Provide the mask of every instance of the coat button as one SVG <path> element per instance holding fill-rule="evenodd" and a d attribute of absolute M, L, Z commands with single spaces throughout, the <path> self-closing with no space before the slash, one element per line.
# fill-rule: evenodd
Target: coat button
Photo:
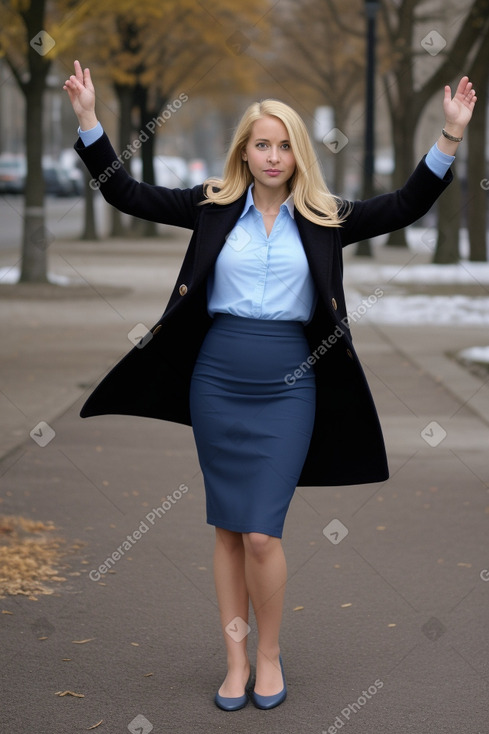
<path fill-rule="evenodd" d="M 188 289 L 186 285 L 184 284 L 183 284 L 179 286 L 179 294 L 183 296 L 184 295 L 187 293 Z"/>
<path fill-rule="evenodd" d="M 346 352 L 348 356 L 352 359 L 353 359 L 353 355 L 350 349 L 347 349 Z"/>
<path fill-rule="evenodd" d="M 153 335 L 157 334 L 161 329 L 163 325 L 159 324 L 153 329 Z"/>
<path fill-rule="evenodd" d="M 332 305 L 334 310 L 337 310 L 337 303 L 334 297 L 332 299 Z"/>

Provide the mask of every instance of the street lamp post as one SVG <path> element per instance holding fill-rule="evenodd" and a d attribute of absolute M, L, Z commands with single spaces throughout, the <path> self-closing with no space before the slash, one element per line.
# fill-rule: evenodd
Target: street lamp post
<path fill-rule="evenodd" d="M 380 0 L 365 0 L 367 24 L 366 63 L 366 87 L 365 110 L 365 132 L 364 155 L 363 186 L 363 199 L 374 196 L 374 151 L 375 147 L 374 134 L 375 129 L 374 122 L 375 64 L 376 20 Z M 370 240 L 364 240 L 358 244 L 356 255 L 372 257 L 372 253 Z"/>

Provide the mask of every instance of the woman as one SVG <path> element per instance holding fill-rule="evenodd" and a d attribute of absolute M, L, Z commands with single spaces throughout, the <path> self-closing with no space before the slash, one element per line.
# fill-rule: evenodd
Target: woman
<path fill-rule="evenodd" d="M 253 605 L 258 631 L 256 678 L 250 697 L 257 708 L 272 708 L 283 702 L 287 692 L 278 642 L 287 570 L 280 540 L 286 513 L 296 485 L 338 485 L 384 481 L 388 476 L 384 444 L 375 406 L 351 340 L 342 285 L 342 246 L 411 224 L 426 212 L 451 180 L 450 165 L 477 100 L 468 77 L 462 79 L 452 100 L 449 86 L 444 97 L 445 126 L 439 139 L 400 191 L 349 204 L 331 195 L 323 181 L 304 122 L 290 107 L 274 100 L 254 104 L 245 112 L 230 147 L 223 178 L 186 190 L 172 190 L 136 182 L 125 173 L 95 115 L 95 93 L 89 72 L 75 61 L 75 72 L 64 85 L 79 121 L 79 139 L 75 146 L 107 201 L 128 214 L 194 230 L 178 279 L 164 313 L 144 340 L 109 373 L 84 404 L 81 416 L 115 413 L 153 417 L 192 425 L 205 484 L 208 522 L 216 527 L 214 575 L 228 662 L 227 674 L 214 700 L 222 710 L 238 710 L 247 704 L 250 665 L 246 647 L 249 599 Z"/>

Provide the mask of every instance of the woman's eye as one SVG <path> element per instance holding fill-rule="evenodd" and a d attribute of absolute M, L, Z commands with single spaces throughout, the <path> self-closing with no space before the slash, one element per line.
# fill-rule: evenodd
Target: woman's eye
<path fill-rule="evenodd" d="M 263 142 L 259 142 L 258 144 L 257 142 L 257 148 L 265 148 L 266 146 L 267 145 Z"/>

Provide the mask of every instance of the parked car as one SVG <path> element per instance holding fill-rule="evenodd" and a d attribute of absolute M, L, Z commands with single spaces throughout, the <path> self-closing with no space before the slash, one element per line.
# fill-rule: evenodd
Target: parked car
<path fill-rule="evenodd" d="M 45 193 L 60 196 L 69 196 L 82 195 L 84 188 L 83 175 L 81 169 L 76 166 L 76 162 L 63 152 L 58 159 L 52 156 L 42 156 L 42 167 L 45 186 Z M 24 193 L 27 173 L 27 164 L 25 155 L 20 154 L 2 153 L 0 157 L 0 193 L 20 194 Z"/>
<path fill-rule="evenodd" d="M 26 175 L 26 163 L 24 155 L 10 154 L 6 153 L 0 155 L 0 193 L 11 193 L 18 194 L 24 191 Z"/>
<path fill-rule="evenodd" d="M 187 162 L 183 158 L 175 156 L 166 156 L 160 155 L 153 158 L 155 178 L 156 185 L 172 188 L 185 188 L 188 184 L 189 173 Z M 141 180 L 142 172 L 142 162 L 140 157 L 135 157 L 131 159 L 131 170 L 133 175 L 137 180 Z"/>
<path fill-rule="evenodd" d="M 57 160 L 50 156 L 43 156 L 42 163 L 43 174 L 45 186 L 45 193 L 49 194 L 53 194 L 57 196 L 72 196 L 74 193 L 73 185 L 66 171 Z"/>
<path fill-rule="evenodd" d="M 61 151 L 59 158 L 59 162 L 71 182 L 73 195 L 84 195 L 84 167 L 79 157 L 72 148 Z"/>

